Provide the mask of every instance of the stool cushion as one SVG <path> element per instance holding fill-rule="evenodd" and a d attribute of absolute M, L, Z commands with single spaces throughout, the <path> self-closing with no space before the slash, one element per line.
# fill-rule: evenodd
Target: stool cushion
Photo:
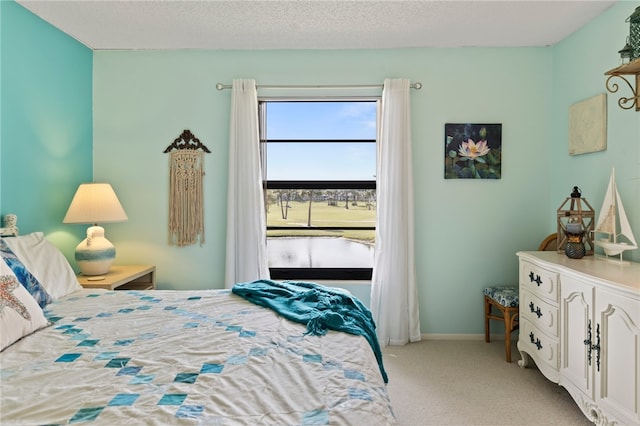
<path fill-rule="evenodd" d="M 516 287 L 488 287 L 483 289 L 483 294 L 489 297 L 505 307 L 519 307 L 519 289 Z"/>

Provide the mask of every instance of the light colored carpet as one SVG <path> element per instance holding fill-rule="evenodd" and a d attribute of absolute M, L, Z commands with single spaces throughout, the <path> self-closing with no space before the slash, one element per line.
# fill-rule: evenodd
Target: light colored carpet
<path fill-rule="evenodd" d="M 399 426 L 445 425 L 591 425 L 565 389 L 549 381 L 535 368 L 521 369 L 516 362 L 520 359 L 519 352 L 514 349 L 511 363 L 506 363 L 504 357 L 504 340 L 486 343 L 482 340 L 447 341 L 443 340 L 425 340 L 403 346 L 390 346 L 383 349 L 384 365 L 389 377 L 387 389 Z"/>

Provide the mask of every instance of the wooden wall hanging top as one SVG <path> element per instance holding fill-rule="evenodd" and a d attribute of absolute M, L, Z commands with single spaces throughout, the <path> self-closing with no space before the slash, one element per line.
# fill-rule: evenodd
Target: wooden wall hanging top
<path fill-rule="evenodd" d="M 173 142 L 173 143 L 166 147 L 163 152 L 167 153 L 175 149 L 178 150 L 187 149 L 196 150 L 200 149 L 207 153 L 211 153 L 208 147 L 200 142 L 200 140 L 193 135 L 190 130 L 184 130 L 182 134 L 177 138 Z"/>

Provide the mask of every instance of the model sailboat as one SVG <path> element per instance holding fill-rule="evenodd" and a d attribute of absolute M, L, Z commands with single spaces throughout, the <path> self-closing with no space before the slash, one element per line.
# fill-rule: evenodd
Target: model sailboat
<path fill-rule="evenodd" d="M 638 246 L 633 234 L 616 186 L 615 179 L 615 169 L 613 169 L 607 190 L 594 232 L 607 235 L 607 238 L 594 238 L 595 246 L 601 246 L 607 256 L 614 256 L 619 255 L 622 261 L 622 253 L 627 250 L 637 249 Z"/>

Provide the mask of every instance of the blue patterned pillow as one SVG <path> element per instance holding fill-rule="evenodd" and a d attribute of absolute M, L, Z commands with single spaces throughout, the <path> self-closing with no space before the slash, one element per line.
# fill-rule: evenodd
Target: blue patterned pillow
<path fill-rule="evenodd" d="M 19 281 L 33 297 L 41 308 L 52 302 L 52 298 L 45 290 L 39 282 L 24 265 L 8 246 L 4 240 L 0 238 L 0 255 L 16 276 Z"/>

